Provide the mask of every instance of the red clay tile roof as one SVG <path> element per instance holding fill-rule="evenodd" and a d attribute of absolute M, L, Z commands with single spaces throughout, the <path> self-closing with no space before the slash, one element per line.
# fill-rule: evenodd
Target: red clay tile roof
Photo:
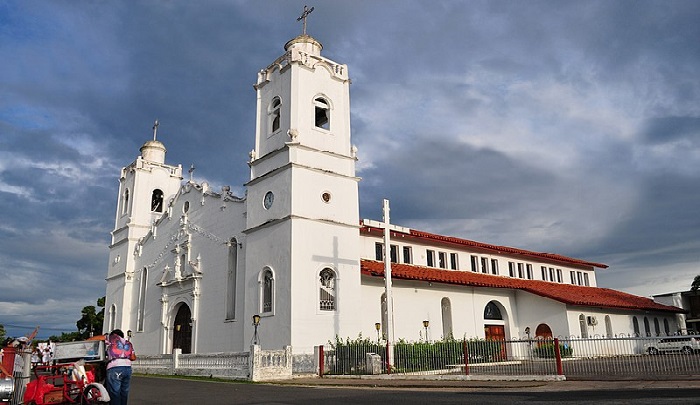
<path fill-rule="evenodd" d="M 566 263 L 572 265 L 590 266 L 604 269 L 609 267 L 605 264 L 587 261 L 551 253 L 536 252 L 527 250 L 503 246 L 489 244 L 453 237 L 439 235 L 411 229 L 410 236 L 419 239 L 430 241 L 477 248 L 502 253 L 516 255 L 520 255 L 558 262 Z M 383 235 L 383 229 L 365 225 L 361 227 L 361 233 Z M 396 232 L 391 232 L 392 239 L 401 238 L 407 234 Z"/>
<path fill-rule="evenodd" d="M 659 304 L 650 299 L 606 288 L 580 286 L 534 280 L 526 280 L 466 271 L 460 271 L 439 269 L 413 265 L 392 263 L 392 278 L 478 287 L 518 289 L 570 305 L 635 310 L 648 310 L 680 313 L 684 311 L 680 308 Z M 367 276 L 384 277 L 384 262 L 363 260 L 361 262 L 361 273 Z"/>

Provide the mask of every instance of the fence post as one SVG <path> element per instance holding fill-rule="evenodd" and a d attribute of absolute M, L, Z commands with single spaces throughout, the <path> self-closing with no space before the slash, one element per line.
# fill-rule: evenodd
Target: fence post
<path fill-rule="evenodd" d="M 177 374 L 177 370 L 179 367 L 179 357 L 182 353 L 182 349 L 180 348 L 174 348 L 172 354 L 172 368 L 173 366 L 172 374 L 175 375 Z"/>
<path fill-rule="evenodd" d="M 468 352 L 468 348 L 466 339 L 464 340 L 463 341 L 463 352 L 465 371 L 465 375 L 469 375 L 469 371 Z"/>
<path fill-rule="evenodd" d="M 391 370 L 390 353 L 391 347 L 389 341 L 387 341 L 386 346 L 386 354 L 385 352 L 386 366 L 387 374 L 391 374 Z"/>
<path fill-rule="evenodd" d="M 564 375 L 563 371 L 561 353 L 559 344 L 559 340 L 558 338 L 554 338 L 554 348 L 556 360 L 557 374 L 558 375 Z"/>
<path fill-rule="evenodd" d="M 319 361 L 318 365 L 319 375 L 320 378 L 323 378 L 325 370 L 324 346 L 319 344 L 318 349 L 318 357 Z"/>
<path fill-rule="evenodd" d="M 249 371 L 249 381 L 260 381 L 261 357 L 261 349 L 260 345 L 254 344 L 250 346 L 249 357 L 249 365 L 248 363 Z"/>

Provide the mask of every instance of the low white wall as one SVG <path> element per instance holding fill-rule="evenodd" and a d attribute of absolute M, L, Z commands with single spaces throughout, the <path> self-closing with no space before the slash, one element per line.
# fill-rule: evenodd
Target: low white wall
<path fill-rule="evenodd" d="M 141 355 L 132 363 L 132 367 L 135 372 L 148 374 L 206 376 L 221 378 L 260 381 L 292 378 L 292 351 L 291 346 L 287 346 L 282 350 L 261 350 L 259 345 L 253 345 L 249 352 L 229 352 L 202 354 L 181 354 L 181 349 L 175 349 L 174 354 L 158 355 Z"/>

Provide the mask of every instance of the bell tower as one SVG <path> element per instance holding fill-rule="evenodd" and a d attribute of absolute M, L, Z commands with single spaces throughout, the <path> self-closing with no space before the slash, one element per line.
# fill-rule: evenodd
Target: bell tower
<path fill-rule="evenodd" d="M 275 333 L 264 340 L 264 345 L 277 348 L 288 344 L 299 346 L 345 334 L 355 335 L 360 329 L 359 316 L 352 308 L 359 308 L 360 290 L 359 251 L 359 216 L 358 179 L 355 174 L 356 151 L 351 142 L 350 119 L 349 79 L 347 67 L 321 56 L 322 44 L 305 32 L 284 44 L 285 53 L 259 72 L 255 88 L 257 96 L 257 110 L 255 148 L 250 154 L 250 180 L 247 184 L 246 268 L 248 285 L 256 285 L 258 290 L 246 297 L 246 316 L 262 315 L 261 323 Z M 304 20 L 311 10 L 305 9 Z M 252 328 L 245 334 L 252 336 Z"/>
<path fill-rule="evenodd" d="M 112 328 L 132 329 L 131 320 L 132 308 L 136 306 L 133 288 L 134 275 L 137 270 L 135 266 L 136 247 L 140 239 L 153 229 L 154 222 L 167 213 L 169 202 L 179 190 L 182 179 L 182 167 L 165 164 L 166 149 L 163 143 L 157 140 L 158 120 L 153 126 L 153 140 L 146 141 L 140 149 L 140 154 L 133 163 L 123 168 L 119 180 L 119 190 L 114 229 L 111 233 L 112 237 L 107 275 L 107 290 L 106 294 L 104 332 L 108 332 Z"/>

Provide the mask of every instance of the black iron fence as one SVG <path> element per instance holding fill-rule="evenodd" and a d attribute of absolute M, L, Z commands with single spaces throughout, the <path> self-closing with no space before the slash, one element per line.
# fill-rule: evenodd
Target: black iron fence
<path fill-rule="evenodd" d="M 664 375 L 695 376 L 700 374 L 700 337 L 643 337 L 619 336 L 614 337 L 534 339 L 516 340 L 485 340 L 481 339 L 413 342 L 399 341 L 393 344 L 380 344 L 366 340 L 339 340 L 334 343 L 318 348 L 321 354 L 319 364 L 320 375 L 355 375 L 388 374 L 427 375 L 478 375 L 533 376 L 562 375 L 573 378 L 595 378 L 617 376 L 622 377 Z"/>

